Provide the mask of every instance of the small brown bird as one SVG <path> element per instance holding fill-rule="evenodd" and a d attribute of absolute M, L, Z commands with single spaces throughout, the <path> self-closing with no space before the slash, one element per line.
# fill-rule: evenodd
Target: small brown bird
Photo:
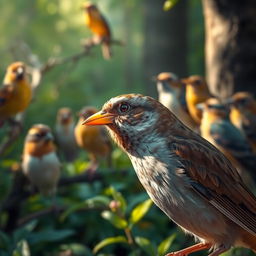
<path fill-rule="evenodd" d="M 0 123 L 3 123 L 7 119 L 25 110 L 28 106 L 31 101 L 32 95 L 32 90 L 27 76 L 25 63 L 20 62 L 15 62 L 8 66 L 6 74 L 3 82 L 3 86 L 0 89 Z"/>
<path fill-rule="evenodd" d="M 230 118 L 233 124 L 244 133 L 252 147 L 253 147 L 254 152 L 256 152 L 256 101 L 253 96 L 253 95 L 247 92 L 236 92 L 228 101 L 229 105 L 230 103 L 231 110 L 230 114 Z"/>
<path fill-rule="evenodd" d="M 75 123 L 73 118 L 72 111 L 70 108 L 65 107 L 58 109 L 55 128 L 55 135 L 59 150 L 63 155 L 65 160 L 69 162 L 70 162 L 74 161 L 78 154 L 78 146 L 75 139 L 74 133 Z"/>
<path fill-rule="evenodd" d="M 182 85 L 180 81 L 176 75 L 172 73 L 168 72 L 163 72 L 159 74 L 158 75 L 156 79 L 157 83 L 158 97 L 159 102 L 160 102 L 170 110 L 186 125 L 193 130 L 197 130 L 197 125 L 191 117 L 186 111 L 183 107 L 181 103 L 181 95 Z"/>
<path fill-rule="evenodd" d="M 103 158 L 107 159 L 108 166 L 111 167 L 111 160 L 112 146 L 111 141 L 105 128 L 103 127 L 96 127 L 82 126 L 84 119 L 96 113 L 97 109 L 93 107 L 88 106 L 83 108 L 80 112 L 80 117 L 77 124 L 75 128 L 75 135 L 76 141 L 79 147 L 80 147 L 89 153 L 89 155 L 91 162 L 89 169 L 91 173 L 95 172 L 98 166 L 100 158 Z"/>
<path fill-rule="evenodd" d="M 56 154 L 56 150 L 53 141 L 53 136 L 49 127 L 45 125 L 41 124 L 36 124 L 31 127 L 27 135 L 25 140 L 23 153 L 22 168 L 23 172 L 28 178 L 32 185 L 33 185 L 39 190 L 42 195 L 47 196 L 54 196 L 56 192 L 57 188 L 57 184 L 60 176 L 60 163 Z"/>
<path fill-rule="evenodd" d="M 196 123 L 200 125 L 201 120 L 202 116 L 202 111 L 196 107 L 198 104 L 204 102 L 209 98 L 211 97 L 207 84 L 204 78 L 200 76 L 196 75 L 194 75 L 187 78 L 183 79 L 182 78 L 182 82 L 186 84 L 186 100 L 189 113 Z"/>
<path fill-rule="evenodd" d="M 96 5 L 89 2 L 86 2 L 83 6 L 83 8 L 85 12 L 85 22 L 89 29 L 90 29 L 94 36 L 93 41 L 94 39 L 94 43 L 103 45 L 102 46 L 102 53 L 104 58 L 106 59 L 110 59 L 112 54 L 111 51 L 110 47 L 111 41 L 111 32 L 108 23 L 105 18 L 101 13 Z"/>
<path fill-rule="evenodd" d="M 210 256 L 217 256 L 235 246 L 239 246 L 249 248 L 256 252 L 256 198 L 246 187 L 236 170 L 225 156 L 211 144 L 200 136 L 189 129 L 171 112 L 159 102 L 147 96 L 132 94 L 118 96 L 111 99 L 103 106 L 102 110 L 83 122 L 87 125 L 106 125 L 116 143 L 127 153 L 142 184 L 155 204 L 159 207 L 177 224 L 184 230 L 194 235 L 200 242 L 193 246 L 167 255 L 184 256 L 205 249 L 212 249 Z"/>
<path fill-rule="evenodd" d="M 215 146 L 226 155 L 226 156 L 239 171 L 239 172 L 246 183 L 252 184 L 252 177 L 254 180 L 254 186 L 256 183 L 256 173 L 255 169 L 256 163 L 256 156 L 246 138 L 242 132 L 230 122 L 229 117 L 229 108 L 225 105 L 221 103 L 218 99 L 214 98 L 210 98 L 205 102 L 200 104 L 200 107 L 203 111 L 203 116 L 201 122 L 200 128 L 201 136 L 203 137 Z"/>

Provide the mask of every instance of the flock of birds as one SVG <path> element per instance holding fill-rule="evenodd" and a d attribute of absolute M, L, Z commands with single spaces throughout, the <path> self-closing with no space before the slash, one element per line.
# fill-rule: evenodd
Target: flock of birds
<path fill-rule="evenodd" d="M 249 92 L 237 92 L 225 102 L 211 95 L 206 82 L 202 76 L 191 76 L 185 79 L 179 79 L 175 74 L 164 72 L 155 77 L 159 100 L 137 94 L 120 95 L 109 100 L 98 113 L 94 107 L 86 107 L 81 110 L 79 119 L 76 125 L 70 108 L 65 107 L 59 110 L 56 116 L 55 137 L 49 126 L 42 124 L 34 124 L 29 130 L 25 139 L 22 160 L 22 170 L 32 184 L 44 195 L 55 195 L 60 173 L 60 162 L 56 149 L 55 140 L 65 161 L 75 161 L 78 147 L 87 151 L 91 160 L 90 171 L 96 171 L 100 158 L 106 158 L 110 167 L 112 147 L 110 137 L 128 154 L 140 181 L 155 204 L 178 225 L 186 232 L 191 233 L 200 242 L 195 245 L 167 255 L 183 256 L 205 249 L 211 249 L 210 256 L 217 256 L 228 250 L 234 245 L 249 248 L 256 252 L 256 198 L 247 187 L 255 188 L 256 176 L 255 170 L 256 162 L 256 101 Z M 0 93 L 0 125 L 10 120 L 17 114 L 24 111 L 31 104 L 32 94 L 25 63 L 15 62 L 8 67 Z M 97 42 L 102 44 L 104 58 L 110 58 L 110 29 L 107 37 L 103 36 L 103 29 L 91 29 L 100 26 L 98 21 L 92 26 L 91 13 L 99 13 L 97 6 L 87 3 L 85 7 L 86 11 L 86 22 L 94 34 Z M 102 20 L 103 16 L 99 14 L 97 20 Z"/>

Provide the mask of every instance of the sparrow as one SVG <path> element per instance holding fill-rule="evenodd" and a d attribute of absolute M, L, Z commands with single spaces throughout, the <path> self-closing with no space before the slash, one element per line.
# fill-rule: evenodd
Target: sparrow
<path fill-rule="evenodd" d="M 200 76 L 196 75 L 194 75 L 187 78 L 181 80 L 185 85 L 186 83 L 186 99 L 188 110 L 191 116 L 198 125 L 200 125 L 201 120 L 202 116 L 202 112 L 201 110 L 197 108 L 197 104 L 201 103 L 205 101 L 209 98 L 211 97 L 207 84 L 204 78 Z"/>
<path fill-rule="evenodd" d="M 58 147 L 58 148 L 63 155 L 65 160 L 69 162 L 70 162 L 74 161 L 77 156 L 78 152 L 78 146 L 77 146 L 74 134 L 75 123 L 71 109 L 67 107 L 63 107 L 58 110 L 56 119 L 55 130 L 55 136 Z"/>
<path fill-rule="evenodd" d="M 95 107 L 87 106 L 80 111 L 80 117 L 77 124 L 75 128 L 75 138 L 78 146 L 89 153 L 89 157 L 91 162 L 89 169 L 92 174 L 96 171 L 100 159 L 106 159 L 109 167 L 111 167 L 111 160 L 112 146 L 111 141 L 105 127 L 96 127 L 82 126 L 84 119 L 96 113 L 97 109 Z"/>
<path fill-rule="evenodd" d="M 93 40 L 96 44 L 101 44 L 102 46 L 102 54 L 105 59 L 110 59 L 112 54 L 111 51 L 110 47 L 111 41 L 111 32 L 108 23 L 96 5 L 89 2 L 85 2 L 83 6 L 85 17 L 85 22 L 86 26 L 90 29 L 93 34 L 94 35 Z"/>
<path fill-rule="evenodd" d="M 20 62 L 15 62 L 8 66 L 4 79 L 2 87 L 0 89 L 0 123 L 3 123 L 7 119 L 14 116 L 20 112 L 23 112 L 27 108 L 31 101 L 32 95 L 32 90 L 28 78 L 26 71 L 26 67 L 24 63 Z"/>
<path fill-rule="evenodd" d="M 254 179 L 254 182 L 256 182 L 256 174 L 255 170 L 256 162 L 256 155 L 247 140 L 243 133 L 235 126 L 231 122 L 229 118 L 229 109 L 227 105 L 221 103 L 218 99 L 214 98 L 210 98 L 205 102 L 198 105 L 203 111 L 203 116 L 201 122 L 200 129 L 200 133 L 202 137 L 203 137 L 224 153 L 224 154 L 232 163 L 238 170 L 243 178 L 250 183 L 250 177 Z"/>
<path fill-rule="evenodd" d="M 227 101 L 230 106 L 231 110 L 230 114 L 230 118 L 233 124 L 244 133 L 252 147 L 253 147 L 254 152 L 256 152 L 256 101 L 253 96 L 253 95 L 247 92 L 237 92 L 229 99 Z"/>
<path fill-rule="evenodd" d="M 185 231 L 195 236 L 201 242 L 197 244 L 177 252 L 169 253 L 168 255 L 184 256 L 205 249 L 212 249 L 210 256 L 217 256 L 235 246 L 240 246 L 249 248 L 256 252 L 256 198 L 244 184 L 239 174 L 226 157 L 215 147 L 206 140 L 185 126 L 171 111 L 156 100 L 150 97 L 137 94 L 127 94 L 110 99 L 101 110 L 84 121 L 83 125 L 106 125 L 113 139 L 127 154 L 131 161 L 140 181 L 155 204 L 178 225 Z"/>
<path fill-rule="evenodd" d="M 160 102 L 170 110 L 186 125 L 193 130 L 196 130 L 197 126 L 196 124 L 189 114 L 184 108 L 181 103 L 181 100 L 182 86 L 180 81 L 176 75 L 172 73 L 168 72 L 161 72 L 156 78 L 157 84 L 158 98 L 159 102 Z"/>
<path fill-rule="evenodd" d="M 24 174 L 28 178 L 32 185 L 36 187 L 43 196 L 54 196 L 56 192 L 57 188 L 58 181 L 60 177 L 60 162 L 57 156 L 55 146 L 53 142 L 53 136 L 50 129 L 47 125 L 41 124 L 34 124 L 29 130 L 27 135 L 25 139 L 24 147 L 22 159 L 22 170 Z"/>

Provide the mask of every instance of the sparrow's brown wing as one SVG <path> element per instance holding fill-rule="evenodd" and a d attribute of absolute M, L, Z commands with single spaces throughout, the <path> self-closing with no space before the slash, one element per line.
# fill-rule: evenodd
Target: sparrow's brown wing
<path fill-rule="evenodd" d="M 205 140 L 198 136 L 197 136 L 190 140 L 179 138 L 171 145 L 172 152 L 176 154 L 184 168 L 186 173 L 191 179 L 191 185 L 192 189 L 205 199 L 222 213 L 238 225 L 252 234 L 256 236 L 256 198 L 245 186 L 236 170 L 225 156 L 209 143 Z"/>
<path fill-rule="evenodd" d="M 4 85 L 1 89 L 0 87 L 0 107 L 4 105 L 13 94 L 14 90 L 14 87 L 13 86 L 9 86 L 8 84 L 8 86 Z"/>

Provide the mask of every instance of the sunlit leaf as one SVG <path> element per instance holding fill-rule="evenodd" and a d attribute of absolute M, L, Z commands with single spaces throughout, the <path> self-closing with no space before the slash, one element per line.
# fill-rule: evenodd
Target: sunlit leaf
<path fill-rule="evenodd" d="M 61 215 L 60 220 L 63 221 L 72 213 L 78 210 L 85 208 L 94 208 L 102 206 L 108 206 L 110 202 L 110 200 L 108 197 L 102 196 L 95 196 L 95 197 L 88 199 L 81 203 L 76 204 L 71 207 L 68 209 Z"/>
<path fill-rule="evenodd" d="M 162 241 L 158 247 L 158 255 L 160 256 L 165 255 L 167 251 L 168 251 L 172 244 L 176 236 L 174 233 L 173 235 L 172 235 L 168 237 L 164 240 Z"/>
<path fill-rule="evenodd" d="M 174 7 L 179 1 L 180 0 L 166 0 L 164 4 L 163 9 L 165 11 L 167 11 Z"/>
<path fill-rule="evenodd" d="M 126 220 L 120 217 L 116 214 L 110 211 L 103 211 L 102 213 L 102 217 L 112 223 L 116 228 L 123 229 L 127 227 L 128 225 L 128 224 Z"/>
<path fill-rule="evenodd" d="M 13 252 L 12 255 L 15 256 L 29 256 L 31 255 L 30 252 L 29 246 L 26 240 L 22 240 L 18 242 L 17 247 Z"/>
<path fill-rule="evenodd" d="M 135 224 L 136 223 L 142 218 L 143 218 L 146 213 L 147 213 L 150 208 L 152 204 L 152 200 L 151 199 L 147 199 L 147 200 L 141 203 L 137 206 L 135 207 L 131 213 L 129 221 L 131 225 Z"/>
<path fill-rule="evenodd" d="M 144 250 L 148 255 L 153 256 L 157 255 L 156 254 L 156 249 L 154 245 L 153 247 L 153 245 L 147 238 L 141 237 L 135 237 L 135 241 L 137 245 L 138 244 L 140 248 Z"/>
<path fill-rule="evenodd" d="M 99 250 L 108 245 L 116 243 L 128 243 L 126 237 L 122 236 L 118 236 L 116 237 L 110 237 L 103 240 L 94 247 L 93 252 L 94 254 L 98 252 Z"/>

